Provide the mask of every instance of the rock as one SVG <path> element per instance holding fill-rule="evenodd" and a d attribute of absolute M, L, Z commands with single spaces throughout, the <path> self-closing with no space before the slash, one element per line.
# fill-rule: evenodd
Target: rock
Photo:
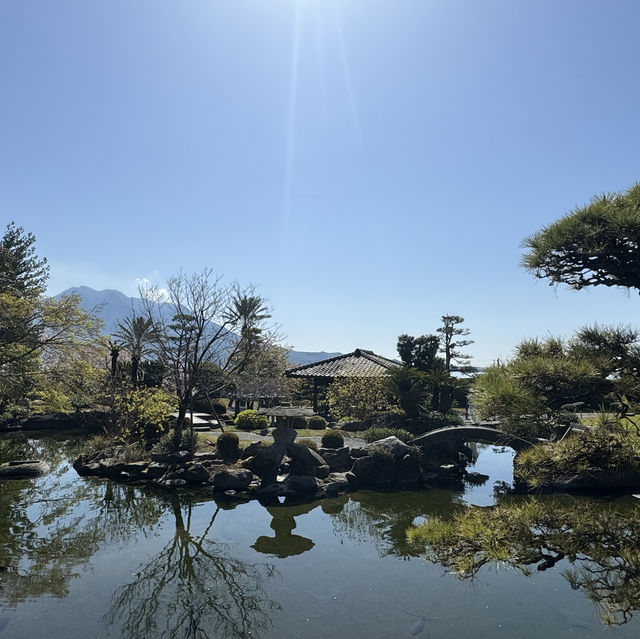
<path fill-rule="evenodd" d="M 291 459 L 289 467 L 289 474 L 301 476 L 305 475 L 317 477 L 322 479 L 328 476 L 330 469 L 323 459 L 317 452 L 312 449 L 300 444 L 289 443 L 287 447 L 287 454 Z"/>
<path fill-rule="evenodd" d="M 380 441 L 387 444 L 377 448 L 372 446 L 370 450 L 371 455 L 355 459 L 352 470 L 358 486 L 384 487 L 409 485 L 419 483 L 422 477 L 422 472 L 419 455 L 394 437 L 390 437 Z M 393 455 L 400 455 L 406 449 L 406 453 L 400 457 Z"/>
<path fill-rule="evenodd" d="M 140 462 L 125 463 L 122 472 L 127 473 L 129 479 L 139 479 L 143 477 L 146 473 L 148 462 L 144 461 L 138 461 Z"/>
<path fill-rule="evenodd" d="M 74 467 L 77 473 L 81 476 L 99 476 L 101 473 L 101 465 L 97 462 L 91 462 L 84 464 L 76 464 L 74 461 Z"/>
<path fill-rule="evenodd" d="M 5 479 L 17 479 L 33 477 L 37 477 L 47 473 L 50 469 L 49 465 L 39 460 L 29 459 L 27 460 L 17 460 L 6 463 L 0 464 L 0 478 Z"/>
<path fill-rule="evenodd" d="M 190 484 L 200 484 L 209 480 L 210 476 L 206 468 L 201 464 L 197 462 L 191 462 L 184 467 L 184 473 L 183 478 Z"/>
<path fill-rule="evenodd" d="M 394 436 L 390 436 L 367 445 L 364 447 L 366 451 L 370 452 L 373 447 L 386 450 L 395 460 L 400 460 L 411 451 L 411 448 L 406 444 Z"/>
<path fill-rule="evenodd" d="M 335 428 L 342 431 L 356 432 L 360 432 L 366 430 L 365 422 L 356 420 L 351 420 L 353 421 L 338 422 Z"/>
<path fill-rule="evenodd" d="M 363 447 L 353 447 L 351 448 L 350 449 L 350 456 L 355 459 L 356 458 L 365 457 L 369 454 L 367 450 Z"/>
<path fill-rule="evenodd" d="M 430 484 L 433 482 L 437 481 L 438 477 L 439 477 L 438 473 L 429 471 L 423 471 L 421 477 L 422 481 L 425 483 Z"/>
<path fill-rule="evenodd" d="M 245 468 L 228 468 L 217 472 L 214 476 L 213 481 L 214 488 L 218 491 L 223 492 L 227 490 L 243 490 L 247 488 L 253 479 L 253 473 L 249 470 Z"/>
<path fill-rule="evenodd" d="M 152 462 L 147 465 L 146 475 L 151 478 L 158 478 L 163 476 L 167 472 L 169 465 L 165 463 L 157 462 Z"/>
<path fill-rule="evenodd" d="M 159 483 L 164 486 L 173 488 L 178 487 L 183 487 L 186 485 L 186 481 L 181 478 L 172 478 L 170 479 L 160 480 Z"/>
<path fill-rule="evenodd" d="M 578 492 L 586 491 L 593 492 L 624 492 L 636 490 L 640 484 L 640 474 L 636 471 L 621 471 L 598 469 L 592 469 L 573 475 L 556 475 L 542 487 L 546 491 L 551 490 L 555 491 Z"/>
<path fill-rule="evenodd" d="M 371 428 L 393 428 L 406 429 L 406 418 L 399 414 L 394 412 L 386 412 L 366 419 L 364 423 L 365 429 L 367 430 Z"/>
<path fill-rule="evenodd" d="M 323 487 L 326 493 L 335 494 L 349 490 L 350 486 L 350 482 L 347 477 L 347 473 L 342 473 L 336 472 L 330 474 L 323 482 Z"/>
<path fill-rule="evenodd" d="M 422 478 L 422 470 L 420 464 L 419 456 L 413 452 L 406 455 L 400 460 L 399 467 L 395 476 L 395 480 L 402 486 L 407 486 L 419 483 Z"/>
<path fill-rule="evenodd" d="M 358 486 L 365 485 L 369 485 L 373 484 L 375 479 L 374 468 L 375 462 L 373 458 L 367 456 L 355 460 L 351 471 L 354 476 Z"/>
<path fill-rule="evenodd" d="M 267 447 L 262 447 L 257 450 L 255 455 L 241 462 L 241 467 L 249 470 L 254 474 L 261 478 L 263 487 L 271 484 L 275 482 L 278 474 L 278 465 L 269 453 Z"/>
<path fill-rule="evenodd" d="M 250 444 L 243 449 L 242 454 L 242 459 L 246 459 L 250 457 L 254 456 L 264 449 L 269 447 L 261 441 L 257 441 Z"/>
<path fill-rule="evenodd" d="M 330 471 L 333 472 L 347 471 L 353 466 L 353 460 L 350 455 L 349 448 L 345 446 L 337 449 L 331 449 L 323 448 L 319 449 L 318 453 L 324 460 L 329 467 Z"/>
<path fill-rule="evenodd" d="M 216 452 L 212 451 L 213 452 L 198 452 L 194 453 L 192 460 L 198 462 L 213 461 L 220 461 L 220 456 Z"/>
<path fill-rule="evenodd" d="M 256 493 L 256 497 L 261 500 L 269 501 L 274 499 L 284 493 L 284 489 L 282 485 L 278 483 L 274 482 L 259 489 Z"/>
<path fill-rule="evenodd" d="M 121 472 L 123 472 L 126 463 L 113 458 L 107 458 L 98 461 L 100 468 L 100 475 L 111 477 L 115 477 L 119 476 Z"/>
<path fill-rule="evenodd" d="M 179 451 L 175 452 L 157 452 L 151 454 L 151 460 L 157 462 L 161 462 L 171 464 L 177 464 L 182 463 L 190 459 L 191 455 L 188 451 Z"/>
<path fill-rule="evenodd" d="M 283 481 L 283 487 L 287 492 L 292 491 L 296 493 L 316 493 L 321 485 L 321 483 L 319 479 L 315 477 L 307 475 L 302 476 L 296 475 L 290 475 Z"/>

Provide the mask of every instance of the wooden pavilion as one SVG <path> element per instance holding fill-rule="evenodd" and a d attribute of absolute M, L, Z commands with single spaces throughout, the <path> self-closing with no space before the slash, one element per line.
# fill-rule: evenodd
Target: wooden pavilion
<path fill-rule="evenodd" d="M 391 368 L 400 367 L 401 363 L 376 354 L 372 351 L 359 348 L 350 353 L 289 369 L 285 371 L 285 375 L 292 378 L 313 379 L 313 410 L 317 413 L 318 393 L 318 388 L 327 386 L 337 378 L 378 378 L 386 376 Z"/>

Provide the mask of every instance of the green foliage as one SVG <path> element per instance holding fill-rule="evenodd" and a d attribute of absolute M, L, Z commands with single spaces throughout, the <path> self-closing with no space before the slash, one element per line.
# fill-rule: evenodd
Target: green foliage
<path fill-rule="evenodd" d="M 35 255 L 35 236 L 31 233 L 26 233 L 22 227 L 17 227 L 14 222 L 10 222 L 0 242 L 0 294 L 5 294 L 20 299 L 26 298 L 36 299 L 44 292 L 49 272 L 46 258 L 40 259 Z"/>
<path fill-rule="evenodd" d="M 409 444 L 413 441 L 414 435 L 404 429 L 385 427 L 374 427 L 363 432 L 363 439 L 368 443 L 372 443 L 379 440 L 392 436 L 396 437 L 405 443 Z"/>
<path fill-rule="evenodd" d="M 363 420 L 368 416 L 387 405 L 387 394 L 384 388 L 384 382 L 377 378 L 342 378 L 334 381 L 327 389 L 327 399 L 331 416 L 337 420 L 347 416 L 352 416 L 356 419 Z"/>
<path fill-rule="evenodd" d="M 234 432 L 223 432 L 217 438 L 216 443 L 217 451 L 223 459 L 236 460 L 238 459 L 240 453 L 239 446 L 239 437 Z"/>
<path fill-rule="evenodd" d="M 290 419 L 291 426 L 295 429 L 304 429 L 308 428 L 308 423 L 306 418 L 301 416 L 295 416 Z"/>
<path fill-rule="evenodd" d="M 638 248 L 640 241 L 640 182 L 623 192 L 594 197 L 588 205 L 577 209 L 523 241 L 528 252 L 523 256 L 523 266 L 536 277 L 549 279 L 550 284 L 562 283 L 577 290 L 590 286 L 603 285 L 640 289 L 640 255 Z"/>
<path fill-rule="evenodd" d="M 640 384 L 638 377 L 640 360 L 636 332 L 623 328 L 603 328 L 595 326 L 582 329 L 570 340 L 566 341 L 556 337 L 549 337 L 544 340 L 524 340 L 516 349 L 515 357 L 505 364 L 492 366 L 476 379 L 474 399 L 481 417 L 498 416 L 513 433 L 534 436 L 547 436 L 552 433 L 555 422 L 567 422 L 561 414 L 569 404 L 595 408 L 601 405 L 612 406 L 620 415 L 625 414 L 640 402 Z"/>
<path fill-rule="evenodd" d="M 155 339 L 155 329 L 153 320 L 149 317 L 136 316 L 135 313 L 117 324 L 117 330 L 115 336 L 118 340 L 120 344 L 131 356 L 131 381 L 135 385 L 141 381 L 138 376 L 140 363 L 144 357 L 150 355 L 153 349 L 153 343 Z"/>
<path fill-rule="evenodd" d="M 316 442 L 314 440 L 307 438 L 303 438 L 301 439 L 297 439 L 295 443 L 306 446 L 316 451 L 318 447 Z"/>
<path fill-rule="evenodd" d="M 324 430 L 327 424 L 326 420 L 321 416 L 315 415 L 307 419 L 308 428 L 314 430 Z"/>
<path fill-rule="evenodd" d="M 409 543 L 420 550 L 426 550 L 427 558 L 450 569 L 462 578 L 474 577 L 484 565 L 493 562 L 507 563 L 528 575 L 532 574 L 532 566 L 537 564 L 537 572 L 552 568 L 561 561 L 572 565 L 562 573 L 573 589 L 583 589 L 587 597 L 598 606 L 603 623 L 617 625 L 628 621 L 640 606 L 640 553 L 637 547 L 637 540 L 640 533 L 640 515 L 638 510 L 611 505 L 594 508 L 592 504 L 581 502 L 559 502 L 531 498 L 487 508 L 474 507 L 459 510 L 449 521 L 435 517 L 418 526 L 409 528 L 406 534 Z"/>
<path fill-rule="evenodd" d="M 267 416 L 256 414 L 254 410 L 249 409 L 240 412 L 235 418 L 234 422 L 237 427 L 242 430 L 258 430 L 267 428 L 269 424 Z"/>
<path fill-rule="evenodd" d="M 474 386 L 474 398 L 479 416 L 485 418 L 498 416 L 503 421 L 502 428 L 511 433 L 524 436 L 548 436 L 551 432 L 551 426 L 544 418 L 546 411 L 546 405 L 543 398 L 537 397 L 531 389 L 513 374 L 508 366 L 498 364 L 488 367 L 476 380 Z"/>
<path fill-rule="evenodd" d="M 424 335 L 417 338 L 406 334 L 398 336 L 397 350 L 400 357 L 405 366 L 415 368 L 421 371 L 440 370 L 444 369 L 444 360 L 437 356 L 440 346 L 440 340 L 438 336 L 434 335 Z"/>
<path fill-rule="evenodd" d="M 640 472 L 640 437 L 627 431 L 612 422 L 608 427 L 590 428 L 581 433 L 576 433 L 554 443 L 536 445 L 519 453 L 514 460 L 514 475 L 536 487 L 544 486 L 560 475 L 574 475 L 588 471 L 600 470 L 634 472 Z"/>
<path fill-rule="evenodd" d="M 385 389 L 398 403 L 408 418 L 413 419 L 417 417 L 420 413 L 424 403 L 427 399 L 429 394 L 425 375 L 417 369 L 405 366 L 390 369 L 388 374 L 383 383 Z"/>
<path fill-rule="evenodd" d="M 329 448 L 340 448 L 344 446 L 344 438 L 341 432 L 333 429 L 329 429 L 323 434 L 321 442 L 322 447 Z"/>
<path fill-rule="evenodd" d="M 69 398 L 64 392 L 57 388 L 52 386 L 47 386 L 39 389 L 32 394 L 32 398 L 35 400 L 32 404 L 32 412 L 41 414 L 58 413 L 68 413 L 72 411 L 73 407 Z"/>
<path fill-rule="evenodd" d="M 77 357 L 70 357 L 59 361 L 57 367 L 50 373 L 49 378 L 59 391 L 65 395 L 74 410 L 79 410 L 102 400 L 105 390 L 106 371 L 102 368 L 98 368 L 90 360 Z"/>
<path fill-rule="evenodd" d="M 463 353 L 461 349 L 473 343 L 473 340 L 463 339 L 470 334 L 469 329 L 458 326 L 464 322 L 464 318 L 456 315 L 442 315 L 442 326 L 435 330 L 442 335 L 441 346 L 441 351 L 444 355 L 444 370 L 448 371 L 457 370 L 469 373 L 475 371 L 475 368 L 469 365 L 470 355 Z"/>
<path fill-rule="evenodd" d="M 10 223 L 0 243 L 0 414 L 7 412 L 10 406 L 26 405 L 25 398 L 43 388 L 44 375 L 55 366 L 60 358 L 94 340 L 100 323 L 96 318 L 78 308 L 79 299 L 76 295 L 56 300 L 42 296 L 48 275 L 46 260 L 36 258 L 34 245 L 35 239 L 32 234 L 25 234 L 22 228 Z"/>
<path fill-rule="evenodd" d="M 154 439 L 167 430 L 171 420 L 171 414 L 175 409 L 175 399 L 160 389 L 154 388 L 133 388 L 115 394 L 113 407 L 115 428 L 115 436 L 122 440 L 137 439 L 147 441 Z"/>
<path fill-rule="evenodd" d="M 224 401 L 219 399 L 217 400 L 213 400 L 211 404 L 211 408 L 216 411 L 215 412 L 219 417 L 225 414 L 227 410 L 227 403 Z"/>

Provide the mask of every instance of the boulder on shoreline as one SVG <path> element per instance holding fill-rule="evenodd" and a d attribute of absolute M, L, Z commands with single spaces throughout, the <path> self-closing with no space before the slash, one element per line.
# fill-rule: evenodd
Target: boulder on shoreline
<path fill-rule="evenodd" d="M 256 498 L 262 500 L 272 500 L 279 497 L 308 499 L 335 496 L 343 492 L 364 488 L 412 487 L 433 483 L 433 474 L 426 473 L 422 453 L 392 436 L 358 448 L 320 449 L 316 451 L 306 446 L 287 441 L 284 447 L 284 456 L 277 455 L 281 450 L 260 442 L 253 443 L 246 447 L 239 463 L 229 463 L 213 452 L 191 454 L 187 451 L 166 452 L 152 452 L 146 460 L 128 461 L 128 447 L 121 445 L 113 446 L 98 453 L 78 458 L 73 465 L 80 475 L 100 476 L 120 481 L 153 484 L 164 487 L 205 488 L 219 494 L 232 495 L 238 498 Z M 462 469 L 455 464 L 449 464 L 444 475 L 461 474 Z M 437 471 L 438 476 L 444 471 L 441 466 Z"/>
<path fill-rule="evenodd" d="M 38 477 L 48 473 L 50 469 L 49 465 L 40 460 L 29 459 L 25 460 L 16 460 L 0 464 L 0 479 L 20 479 Z"/>

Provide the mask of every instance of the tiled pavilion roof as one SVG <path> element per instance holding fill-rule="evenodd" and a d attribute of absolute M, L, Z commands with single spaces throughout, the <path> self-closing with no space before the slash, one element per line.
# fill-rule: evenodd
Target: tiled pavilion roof
<path fill-rule="evenodd" d="M 360 377 L 364 378 L 385 376 L 390 368 L 401 366 L 399 362 L 386 358 L 364 349 L 357 349 L 350 353 L 290 369 L 285 372 L 288 377 L 309 378 L 315 377 L 319 378 Z"/>

